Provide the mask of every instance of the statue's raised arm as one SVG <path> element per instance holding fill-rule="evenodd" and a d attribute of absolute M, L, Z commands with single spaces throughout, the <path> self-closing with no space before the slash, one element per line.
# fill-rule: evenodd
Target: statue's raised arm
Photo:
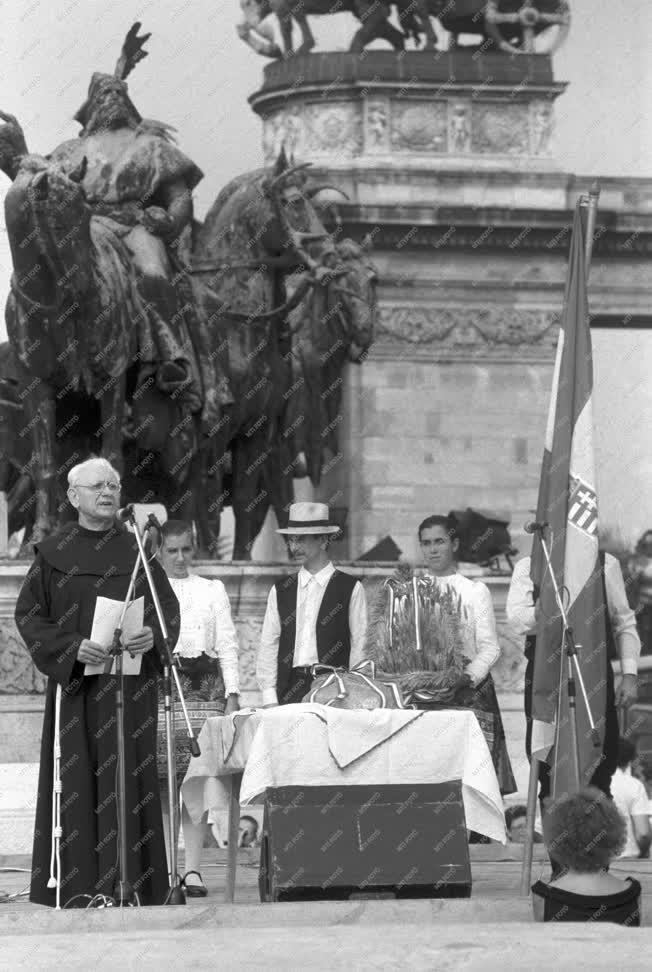
<path fill-rule="evenodd" d="M 4 124 L 0 126 L 0 169 L 13 181 L 17 173 L 22 158 L 28 154 L 27 146 L 23 130 L 15 116 L 0 110 L 0 119 Z"/>

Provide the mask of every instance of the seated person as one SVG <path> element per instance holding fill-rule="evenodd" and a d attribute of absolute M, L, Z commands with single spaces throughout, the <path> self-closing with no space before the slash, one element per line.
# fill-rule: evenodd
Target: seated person
<path fill-rule="evenodd" d="M 524 805 L 514 805 L 505 809 L 505 819 L 508 842 L 518 844 L 524 844 L 526 839 L 526 832 L 527 810 Z M 535 831 L 533 838 L 533 843 L 541 843 L 541 836 Z"/>
<path fill-rule="evenodd" d="M 539 880 L 531 887 L 534 919 L 538 921 L 584 922 L 589 921 L 609 922 L 639 927 L 641 884 L 630 876 L 624 881 L 608 872 L 609 865 L 625 846 L 626 836 L 625 823 L 613 802 L 597 787 L 586 787 L 577 793 L 557 799 L 546 799 L 543 821 L 544 839 L 549 854 L 561 870 L 561 875 L 548 885 Z"/>
<path fill-rule="evenodd" d="M 239 836 L 238 847 L 255 847 L 258 842 L 258 833 L 259 827 L 258 822 L 254 817 L 247 815 L 240 816 L 239 831 Z"/>
<path fill-rule="evenodd" d="M 618 744 L 618 766 L 611 780 L 611 791 L 614 802 L 626 823 L 626 844 L 620 856 L 631 858 L 648 857 L 651 841 L 650 823 L 648 817 L 648 797 L 644 784 L 632 774 L 632 765 L 636 758 L 636 748 L 630 740 L 620 737 Z"/>
<path fill-rule="evenodd" d="M 508 841 L 512 843 L 519 843 L 521 844 L 525 842 L 526 826 L 527 810 L 525 806 L 521 805 L 508 807 L 505 811 L 505 819 Z"/>

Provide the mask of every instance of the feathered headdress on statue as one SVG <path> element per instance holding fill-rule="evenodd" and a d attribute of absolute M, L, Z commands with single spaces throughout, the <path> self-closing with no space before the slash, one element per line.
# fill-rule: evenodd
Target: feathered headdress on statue
<path fill-rule="evenodd" d="M 84 103 L 76 113 L 73 118 L 85 127 L 88 121 L 90 107 L 94 99 L 103 88 L 112 87 L 119 87 L 138 123 L 142 121 L 141 116 L 129 98 L 127 91 L 126 79 L 138 62 L 148 56 L 148 52 L 143 49 L 144 45 L 151 36 L 151 32 L 138 37 L 141 26 L 141 22 L 136 22 L 130 29 L 125 38 L 113 75 L 97 72 L 93 74 L 89 87 L 88 95 Z"/>

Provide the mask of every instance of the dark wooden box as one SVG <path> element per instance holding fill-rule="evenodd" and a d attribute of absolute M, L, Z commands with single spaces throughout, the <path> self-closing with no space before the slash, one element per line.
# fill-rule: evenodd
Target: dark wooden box
<path fill-rule="evenodd" d="M 262 836 L 259 885 L 261 901 L 387 896 L 392 897 L 469 897 L 472 890 L 467 834 L 460 780 L 440 784 L 414 785 L 273 788 L 267 791 Z"/>

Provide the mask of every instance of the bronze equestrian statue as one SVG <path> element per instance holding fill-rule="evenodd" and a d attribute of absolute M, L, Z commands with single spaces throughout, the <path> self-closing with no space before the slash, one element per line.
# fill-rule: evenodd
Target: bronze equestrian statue
<path fill-rule="evenodd" d="M 284 436 L 288 400 L 282 396 L 292 383 L 292 335 L 286 315 L 316 288 L 325 294 L 349 269 L 336 273 L 323 259 L 333 248 L 311 197 L 320 189 L 309 185 L 304 166 L 291 166 L 282 152 L 273 171 L 260 170 L 234 179 L 219 195 L 202 225 L 192 217 L 192 190 L 203 174 L 174 144 L 169 126 L 141 118 L 129 97 L 124 77 L 146 53 L 136 24 L 128 35 L 114 75 L 93 75 L 87 100 L 77 114 L 82 134 L 45 157 L 28 153 L 21 127 L 13 116 L 0 114 L 0 166 L 13 181 L 4 206 L 14 269 L 6 316 L 33 456 L 30 468 L 35 491 L 33 541 L 49 534 L 61 518 L 61 440 L 83 428 L 91 450 L 108 457 L 123 473 L 127 501 L 155 499 L 164 502 L 171 515 L 189 517 L 197 523 L 201 549 L 214 552 L 222 505 L 232 502 L 236 518 L 235 558 L 247 558 L 270 503 L 281 520 L 292 497 L 292 436 Z M 284 280 L 299 272 L 299 286 L 288 296 Z M 150 488 L 138 490 L 155 468 L 157 472 Z"/>

